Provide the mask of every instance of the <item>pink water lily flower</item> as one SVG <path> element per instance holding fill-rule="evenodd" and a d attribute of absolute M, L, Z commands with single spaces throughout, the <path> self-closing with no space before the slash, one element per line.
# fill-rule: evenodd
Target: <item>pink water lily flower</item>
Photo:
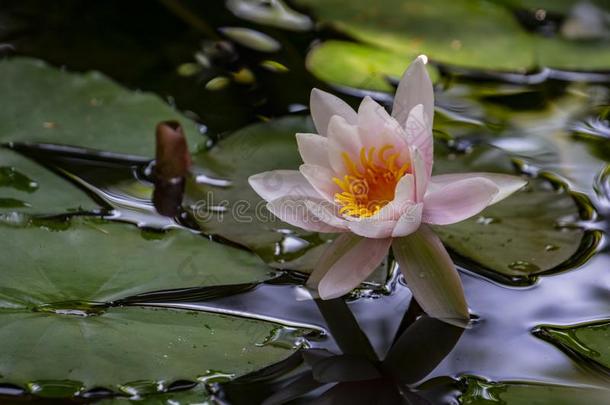
<path fill-rule="evenodd" d="M 498 202 L 525 185 L 525 181 L 516 176 L 486 173 L 460 173 L 432 176 L 433 156 L 432 124 L 434 111 L 433 87 L 425 66 L 427 59 L 423 54 L 413 62 L 399 83 L 391 115 L 370 97 L 364 98 L 356 113 L 348 104 L 328 93 L 313 88 L 310 103 L 312 118 L 319 134 L 296 133 L 299 151 L 304 162 L 298 171 L 280 170 L 253 175 L 249 180 L 252 187 L 267 202 L 268 209 L 283 221 L 309 231 L 340 234 L 329 246 L 318 262 L 308 281 L 308 286 L 315 288 L 322 299 L 336 298 L 348 293 L 366 279 L 383 261 L 391 247 L 406 281 L 418 303 L 430 316 L 461 325 L 469 319 L 468 310 L 460 279 L 454 265 L 442 243 L 428 225 L 448 225 L 464 220 L 475 215 L 491 204 Z"/>

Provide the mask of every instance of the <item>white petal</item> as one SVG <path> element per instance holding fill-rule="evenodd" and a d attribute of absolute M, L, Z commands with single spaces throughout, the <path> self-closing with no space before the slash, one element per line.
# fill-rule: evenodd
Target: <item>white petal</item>
<path fill-rule="evenodd" d="M 401 125 L 405 125 L 410 112 L 416 105 L 421 104 L 426 115 L 432 124 L 434 115 L 434 95 L 432 83 L 425 66 L 427 59 L 423 54 L 413 62 L 404 74 L 400 81 L 396 92 L 392 111 L 392 115 Z"/>
<path fill-rule="evenodd" d="M 390 238 L 396 223 L 396 220 L 391 220 L 385 221 L 368 218 L 363 218 L 361 219 L 348 220 L 347 223 L 348 228 L 354 233 L 360 236 L 368 238 L 377 239 Z"/>
<path fill-rule="evenodd" d="M 406 140 L 406 132 L 399 123 L 388 114 L 384 107 L 380 105 L 368 96 L 363 99 L 358 110 L 358 130 L 362 145 L 368 149 L 374 146 L 377 150 L 386 145 L 391 145 L 395 148 L 388 153 L 402 152 L 398 163 L 403 164 L 407 162 L 409 158 Z"/>
<path fill-rule="evenodd" d="M 334 197 L 337 192 L 340 192 L 340 188 L 331 180 L 336 176 L 332 170 L 325 167 L 305 164 L 300 166 L 299 170 L 310 185 L 323 197 L 328 201 L 334 203 Z"/>
<path fill-rule="evenodd" d="M 429 175 L 426 167 L 426 163 L 420 153 L 416 148 L 413 148 L 411 152 L 412 159 L 411 160 L 412 173 L 414 173 L 415 179 L 415 187 L 416 191 L 415 200 L 417 202 L 423 202 L 426 192 L 428 185 L 429 179 Z"/>
<path fill-rule="evenodd" d="M 407 203 L 401 210 L 401 214 L 398 218 L 390 220 L 385 220 L 374 217 L 347 220 L 347 226 L 352 232 L 358 235 L 369 238 L 387 238 L 397 236 L 405 236 L 417 230 L 421 223 L 423 208 L 423 204 Z"/>
<path fill-rule="evenodd" d="M 328 157 L 330 165 L 333 169 L 340 177 L 347 172 L 343 157 L 343 153 L 347 153 L 356 165 L 360 160 L 359 156 L 362 145 L 358 133 L 358 127 L 350 124 L 343 118 L 339 116 L 334 116 L 330 121 L 328 128 Z"/>
<path fill-rule="evenodd" d="M 317 265 L 307 285 L 315 285 L 319 279 L 318 290 L 321 299 L 331 299 L 345 295 L 363 282 L 376 269 L 386 256 L 391 243 L 391 239 L 369 239 L 347 234 L 343 234 L 329 246 Z"/>
<path fill-rule="evenodd" d="M 328 224 L 326 221 L 330 222 L 328 216 L 320 217 L 316 215 L 311 211 L 306 199 L 302 199 L 291 197 L 282 197 L 269 202 L 267 205 L 268 210 L 281 220 L 294 226 L 304 229 L 308 231 L 328 233 L 343 232 L 344 229 Z M 321 204 L 324 200 L 309 200 L 309 204 Z"/>
<path fill-rule="evenodd" d="M 409 114 L 406 125 L 407 143 L 411 146 L 417 148 L 426 164 L 427 173 L 430 175 L 432 171 L 433 161 L 433 143 L 432 126 L 427 116 L 425 115 L 422 104 L 419 104 L 413 108 Z"/>
<path fill-rule="evenodd" d="M 424 205 L 423 222 L 433 224 L 442 225 L 446 225 L 462 221 L 478 213 L 487 207 L 498 193 L 498 187 L 490 180 L 480 177 L 474 177 L 443 185 L 438 189 L 427 194 L 424 199 Z"/>
<path fill-rule="evenodd" d="M 298 133 L 296 135 L 298 149 L 304 163 L 307 164 L 326 167 L 330 167 L 328 157 L 328 138 L 316 134 Z"/>
<path fill-rule="evenodd" d="M 339 210 L 336 205 L 325 200 L 320 200 L 306 199 L 304 202 L 306 207 L 313 216 L 334 227 L 345 230 L 348 228 L 346 220 L 339 216 L 338 212 Z"/>
<path fill-rule="evenodd" d="M 404 212 L 395 224 L 394 229 L 392 233 L 392 237 L 401 237 L 406 236 L 418 230 L 421 224 L 422 217 L 424 205 L 421 203 L 410 206 L 405 212 Z"/>
<path fill-rule="evenodd" d="M 317 291 L 318 286 L 321 280 L 337 261 L 361 241 L 363 238 L 352 233 L 342 233 L 329 245 L 324 250 L 317 262 L 312 273 L 308 279 L 306 284 L 309 288 Z"/>
<path fill-rule="evenodd" d="M 445 185 L 453 183 L 461 180 L 475 177 L 484 178 L 493 182 L 498 188 L 498 194 L 494 196 L 494 197 L 489 204 L 494 204 L 504 199 L 513 193 L 517 191 L 526 185 L 527 181 L 518 176 L 495 173 L 471 172 L 473 173 L 461 173 L 437 175 L 432 177 L 429 185 L 430 191 L 436 190 Z"/>
<path fill-rule="evenodd" d="M 291 170 L 276 170 L 274 171 L 263 172 L 249 177 L 248 182 L 257 194 L 266 201 L 270 201 L 285 196 L 299 196 L 321 198 L 320 194 L 315 190 L 307 180 L 299 171 Z"/>
<path fill-rule="evenodd" d="M 337 97 L 331 94 L 315 88 L 311 90 L 310 101 L 310 106 L 312 118 L 319 134 L 323 136 L 327 136 L 327 130 L 331 117 L 335 115 L 338 115 L 344 118 L 347 122 L 355 125 L 357 121 L 357 116 L 355 111 L 346 103 Z"/>
<path fill-rule="evenodd" d="M 422 225 L 418 231 L 408 236 L 394 239 L 392 245 L 394 256 L 399 264 L 406 282 L 416 300 L 425 312 L 430 316 L 461 327 L 465 326 L 469 320 L 469 314 L 460 278 L 450 257 L 439 239 L 429 227 Z"/>

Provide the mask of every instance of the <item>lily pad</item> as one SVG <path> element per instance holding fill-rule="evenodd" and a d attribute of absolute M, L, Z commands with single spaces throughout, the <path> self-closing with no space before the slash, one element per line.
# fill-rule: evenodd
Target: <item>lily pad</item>
<path fill-rule="evenodd" d="M 295 132 L 314 132 L 313 125 L 309 118 L 298 116 L 281 118 L 265 123 L 255 124 L 244 128 L 228 136 L 209 149 L 193 155 L 194 169 L 198 175 L 190 179 L 187 184 L 184 207 L 197 222 L 204 233 L 218 235 L 252 249 L 267 261 L 280 260 L 282 255 L 304 251 L 322 242 L 315 234 L 302 231 L 278 220 L 266 208 L 266 204 L 253 190 L 248 183 L 248 177 L 254 174 L 279 168 L 296 170 L 302 162 L 297 149 Z M 282 247 L 284 240 L 286 247 Z"/>
<path fill-rule="evenodd" d="M 610 391 L 596 387 L 590 387 L 543 384 L 531 382 L 489 382 L 474 376 L 461 377 L 460 382 L 466 385 L 466 389 L 459 399 L 461 405 L 490 405 L 494 404 L 515 405 L 529 404 L 544 405 L 577 405 L 585 403 L 608 404 Z"/>
<path fill-rule="evenodd" d="M 270 278 L 269 269 L 253 254 L 206 240 L 201 236 L 181 229 L 162 233 L 142 231 L 133 226 L 119 223 L 109 223 L 93 219 L 74 218 L 69 221 L 37 221 L 25 226 L 12 226 L 0 225 L 4 251 L 12 253 L 5 257 L 0 278 L 0 307 L 30 308 L 47 303 L 70 301 L 108 302 L 151 291 L 245 283 L 261 281 Z"/>
<path fill-rule="evenodd" d="M 546 325 L 539 326 L 532 332 L 538 337 L 548 341 L 567 353 L 580 359 L 583 359 L 610 373 L 610 321 L 606 320 L 602 321 L 575 325 L 562 326 Z"/>
<path fill-rule="evenodd" d="M 183 203 L 183 207 L 197 223 L 204 233 L 219 236 L 247 247 L 255 252 L 273 268 L 295 270 L 305 273 L 310 273 L 324 249 L 324 244 L 332 241 L 334 235 L 308 232 L 282 222 L 267 210 L 265 201 L 256 194 L 248 183 L 248 177 L 258 173 L 278 169 L 297 170 L 302 163 L 297 147 L 295 132 L 315 132 L 311 119 L 301 116 L 289 116 L 262 123 L 251 125 L 231 134 L 209 149 L 193 155 L 194 171 L 198 174 L 188 180 Z M 385 263 L 367 280 L 375 286 L 383 285 L 387 281 L 388 269 Z M 277 181 L 270 177 L 269 182 Z"/>
<path fill-rule="evenodd" d="M 70 144 L 137 155 L 154 156 L 154 128 L 158 121 L 171 119 L 181 121 L 192 147 L 204 139 L 199 135 L 196 125 L 179 114 L 155 95 L 127 90 L 97 72 L 82 74 L 71 73 L 51 67 L 40 61 L 26 58 L 17 58 L 0 61 L 0 104 L 4 105 L 0 113 L 0 142 L 40 142 Z M 11 151 L 0 150 L 0 170 L 11 171 L 36 183 L 35 187 L 28 189 L 20 189 L 9 183 L 0 182 L 0 199 L 10 199 L 22 202 L 21 206 L 0 207 L 3 212 L 21 212 L 35 214 L 60 214 L 70 211 L 90 211 L 100 208 L 87 195 L 50 172 Z"/>
<path fill-rule="evenodd" d="M 99 405 L 136 405 L 145 403 L 147 405 L 207 405 L 210 396 L 207 391 L 204 384 L 198 384 L 197 386 L 191 389 L 170 392 L 146 397 L 146 402 L 144 402 L 139 398 L 133 399 L 125 397 L 116 397 L 103 400 L 95 403 Z"/>
<path fill-rule="evenodd" d="M 201 236 L 185 231 L 158 233 L 144 232 L 130 225 L 74 218 L 70 222 L 46 221 L 19 227 L 0 225 L 0 232 L 7 254 L 0 277 L 0 337 L 3 343 L 0 353 L 0 381 L 26 387 L 33 393 L 44 396 L 48 386 L 56 386 L 61 381 L 70 381 L 61 393 L 66 396 L 85 390 L 100 387 L 131 393 L 178 380 L 194 380 L 205 377 L 209 370 L 219 370 L 230 376 L 241 375 L 278 361 L 291 354 L 307 330 L 296 327 L 290 328 L 290 333 L 279 333 L 280 324 L 230 316 L 165 308 L 116 305 L 129 296 L 140 295 L 140 302 L 146 302 L 145 292 L 261 281 L 270 278 L 268 268 L 252 254 L 205 240 Z M 274 345 L 276 336 L 282 336 L 282 344 Z"/>
<path fill-rule="evenodd" d="M 0 111 L 0 142 L 40 142 L 70 144 L 91 148 L 144 156 L 154 156 L 154 130 L 157 123 L 166 120 L 176 120 L 181 123 L 192 147 L 203 141 L 195 124 L 181 115 L 155 95 L 148 93 L 129 91 L 97 71 L 81 74 L 71 73 L 51 67 L 41 61 L 25 57 L 0 61 L 0 103 L 3 107 Z"/>
<path fill-rule="evenodd" d="M 487 208 L 477 216 L 449 226 L 435 226 L 434 229 L 459 262 L 465 261 L 479 272 L 504 283 L 525 285 L 533 283 L 539 275 L 565 269 L 568 264 L 583 259 L 596 243 L 595 235 L 587 235 L 581 227 L 573 226 L 580 218 L 580 203 L 569 191 L 562 187 L 557 188 L 549 181 L 541 179 L 530 179 L 529 186 L 504 200 Z M 483 171 L 515 174 L 509 157 L 501 150 L 480 145 L 468 153 L 456 154 L 440 147 L 436 147 L 435 173 L 475 172 Z"/>
<path fill-rule="evenodd" d="M 411 59 L 422 53 L 428 54 L 432 60 L 446 64 L 485 69 L 518 70 L 534 66 L 534 52 L 530 35 L 522 29 L 510 11 L 492 2 L 481 0 L 460 0 L 448 2 L 440 0 L 420 1 L 387 0 L 371 3 L 364 0 L 357 0 L 346 3 L 339 0 L 297 0 L 296 4 L 310 8 L 317 18 L 332 25 L 359 40 L 407 56 Z"/>
<path fill-rule="evenodd" d="M 518 22 L 515 10 L 522 6 L 517 2 L 497 2 L 482 0 L 459 0 L 448 3 L 441 0 L 422 1 L 412 0 L 388 0 L 372 3 L 362 0 L 356 0 L 346 4 L 338 0 L 295 0 L 298 5 L 308 8 L 321 21 L 366 44 L 362 45 L 333 41 L 313 48 L 308 56 L 308 69 L 318 77 L 331 83 L 378 90 L 385 90 L 377 78 L 396 75 L 396 60 L 409 61 L 421 53 L 427 54 L 434 63 L 465 68 L 522 72 L 541 66 L 567 70 L 607 70 L 610 66 L 610 50 L 607 38 L 585 40 L 569 39 L 558 33 L 550 38 L 528 30 Z M 574 2 L 564 4 L 552 6 L 566 12 Z"/>
<path fill-rule="evenodd" d="M 154 387 L 180 380 L 205 380 L 213 370 L 220 370 L 230 377 L 239 376 L 281 360 L 293 352 L 293 348 L 279 345 L 265 344 L 281 325 L 269 322 L 207 313 L 163 308 L 124 307 L 108 309 L 99 315 L 85 316 L 57 313 L 35 312 L 1 309 L 0 316 L 2 323 L 0 330 L 3 346 L 0 356 L 0 367 L 3 381 L 27 387 L 34 393 L 44 390 L 44 386 L 63 380 L 71 380 L 76 391 L 65 392 L 66 397 L 97 386 L 132 394 L 157 392 Z M 296 336 L 292 342 L 296 350 L 300 342 Z"/>
<path fill-rule="evenodd" d="M 0 212 L 17 212 L 43 214 L 60 214 L 77 211 L 92 211 L 100 208 L 86 194 L 48 170 L 9 150 L 0 149 L 0 200 L 13 199 L 22 202 L 22 206 L 12 207 L 0 207 Z"/>
<path fill-rule="evenodd" d="M 403 54 L 363 44 L 344 41 L 332 41 L 324 42 L 312 48 L 307 56 L 306 65 L 310 72 L 323 81 L 344 86 L 390 92 L 395 89 L 389 84 L 389 79 L 399 80 L 412 58 L 412 54 Z M 438 75 L 437 71 L 429 64 L 428 69 L 434 79 Z"/>

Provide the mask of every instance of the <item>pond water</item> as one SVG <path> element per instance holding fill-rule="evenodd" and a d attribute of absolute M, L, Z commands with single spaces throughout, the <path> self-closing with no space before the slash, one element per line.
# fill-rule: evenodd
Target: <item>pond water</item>
<path fill-rule="evenodd" d="M 311 403 L 516 404 L 610 404 L 610 262 L 606 233 L 610 230 L 610 6 L 604 2 L 458 1 L 441 11 L 438 2 L 398 1 L 341 3 L 336 1 L 299 0 L 288 4 L 275 0 L 66 2 L 4 1 L 0 11 L 0 137 L 0 227 L 5 257 L 0 281 L 0 403 L 201 404 Z M 527 188 L 470 220 L 437 231 L 459 268 L 472 316 L 466 331 L 423 316 L 391 257 L 349 297 L 322 302 L 309 298 L 302 285 L 329 236 L 304 232 L 273 219 L 247 184 L 247 176 L 269 169 L 294 169 L 300 164 L 293 133 L 313 131 L 308 112 L 309 93 L 314 86 L 333 92 L 354 106 L 367 94 L 389 107 L 398 76 L 421 50 L 429 54 L 436 99 L 435 154 L 437 172 L 484 171 L 518 174 L 529 180 Z M 156 122 L 178 119 L 186 132 L 193 161 L 192 175 L 168 186 L 155 178 L 154 135 Z M 407 28 L 400 18 L 413 18 Z M 236 220 L 236 211 L 250 220 Z"/>

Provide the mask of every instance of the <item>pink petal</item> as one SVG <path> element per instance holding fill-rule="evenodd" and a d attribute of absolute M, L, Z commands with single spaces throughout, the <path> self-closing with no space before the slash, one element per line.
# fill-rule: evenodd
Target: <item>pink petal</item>
<path fill-rule="evenodd" d="M 422 157 L 426 164 L 426 169 L 429 177 L 432 171 L 433 161 L 433 139 L 431 122 L 425 114 L 423 104 L 417 104 L 411 111 L 408 117 L 406 125 L 407 143 L 411 146 L 418 149 L 422 156 Z"/>
<path fill-rule="evenodd" d="M 263 172 L 249 177 L 248 182 L 257 194 L 266 201 L 270 201 L 287 195 L 294 196 L 300 196 L 320 198 L 320 194 L 316 191 L 301 173 L 295 170 L 276 170 L 274 171 Z"/>
<path fill-rule="evenodd" d="M 320 282 L 325 275 L 340 258 L 348 252 L 362 240 L 363 238 L 352 233 L 342 233 L 329 245 L 324 250 L 317 262 L 306 284 L 309 288 L 317 290 Z"/>
<path fill-rule="evenodd" d="M 387 238 L 391 237 L 396 221 L 397 220 L 389 220 L 385 221 L 368 218 L 364 218 L 360 219 L 347 220 L 347 225 L 351 232 L 360 236 L 374 239 Z"/>
<path fill-rule="evenodd" d="M 358 130 L 362 145 L 368 149 L 374 146 L 377 150 L 386 145 L 391 145 L 395 148 L 387 153 L 391 153 L 402 152 L 397 164 L 401 165 L 409 161 L 408 150 L 406 140 L 406 133 L 399 123 L 388 114 L 384 107 L 380 105 L 368 96 L 363 99 L 358 110 Z"/>
<path fill-rule="evenodd" d="M 344 230 L 348 229 L 346 220 L 339 216 L 338 212 L 338 208 L 336 205 L 325 200 L 320 200 L 306 199 L 303 200 L 306 207 L 313 216 L 334 227 Z"/>
<path fill-rule="evenodd" d="M 440 240 L 429 227 L 422 225 L 418 231 L 408 236 L 394 239 L 392 245 L 394 256 L 399 264 L 402 273 L 408 286 L 422 309 L 430 316 L 461 327 L 466 326 L 470 318 L 460 278 L 451 259 Z"/>
<path fill-rule="evenodd" d="M 354 125 L 349 124 L 346 120 L 339 116 L 334 116 L 330 121 L 328 128 L 328 148 L 327 152 L 330 165 L 340 178 L 348 171 L 344 162 L 343 153 L 347 153 L 356 165 L 360 160 L 359 156 L 362 145 L 358 136 L 358 128 Z"/>
<path fill-rule="evenodd" d="M 391 243 L 391 239 L 371 239 L 363 238 L 350 234 L 343 234 L 331 244 L 321 258 L 307 284 L 311 286 L 317 284 L 319 294 L 322 299 L 329 299 L 341 297 L 360 285 L 380 264 L 386 256 Z"/>
<path fill-rule="evenodd" d="M 296 136 L 299 152 L 305 164 L 315 165 L 325 167 L 330 167 L 328 156 L 328 138 L 315 134 L 297 133 Z"/>
<path fill-rule="evenodd" d="M 426 163 L 419 151 L 414 147 L 411 152 L 411 161 L 412 173 L 414 173 L 415 179 L 415 187 L 416 191 L 415 200 L 417 202 L 424 202 L 424 196 L 428 187 L 429 175 L 426 167 Z"/>
<path fill-rule="evenodd" d="M 423 111 L 431 123 L 433 122 L 434 112 L 434 95 L 432 82 L 425 67 L 428 58 L 423 55 L 419 55 L 404 74 L 399 83 L 395 96 L 392 111 L 392 116 L 397 120 L 400 125 L 406 125 L 407 120 L 410 113 L 415 106 L 419 104 L 423 104 Z"/>
<path fill-rule="evenodd" d="M 504 199 L 513 193 L 517 191 L 527 184 L 527 181 L 518 176 L 495 173 L 489 173 L 473 172 L 471 173 L 464 173 L 446 174 L 434 176 L 430 179 L 430 184 L 429 186 L 431 190 L 436 190 L 444 186 L 461 180 L 473 178 L 484 178 L 494 183 L 498 189 L 498 192 L 488 205 L 494 204 Z"/>
<path fill-rule="evenodd" d="M 423 222 L 432 224 L 443 225 L 455 223 L 466 219 L 478 213 L 488 206 L 498 193 L 498 189 L 492 181 L 481 177 L 473 177 L 444 185 L 434 191 L 429 192 L 424 199 L 424 205 Z"/>
<path fill-rule="evenodd" d="M 411 206 L 406 210 L 404 212 L 395 224 L 394 228 L 392 232 L 392 237 L 401 237 L 406 236 L 418 230 L 421 224 L 424 204 L 420 203 Z"/>
<path fill-rule="evenodd" d="M 338 115 L 344 118 L 347 122 L 355 125 L 357 121 L 357 116 L 355 111 L 345 102 L 331 94 L 315 88 L 311 90 L 310 101 L 310 106 L 312 118 L 319 134 L 323 136 L 327 136 L 327 130 L 331 117 L 335 115 Z"/>
<path fill-rule="evenodd" d="M 338 192 L 340 192 L 340 188 L 332 180 L 336 175 L 332 170 L 325 167 L 306 164 L 300 166 L 299 170 L 310 185 L 323 197 L 328 201 L 334 203 L 334 195 Z"/>
<path fill-rule="evenodd" d="M 317 212 L 318 215 L 311 210 L 312 205 L 321 205 L 326 202 L 324 200 L 302 199 L 288 196 L 280 198 L 270 201 L 267 205 L 268 210 L 282 221 L 297 227 L 313 232 L 321 232 L 326 233 L 343 232 L 345 227 L 340 227 L 340 219 L 331 216 L 323 210 Z"/>

